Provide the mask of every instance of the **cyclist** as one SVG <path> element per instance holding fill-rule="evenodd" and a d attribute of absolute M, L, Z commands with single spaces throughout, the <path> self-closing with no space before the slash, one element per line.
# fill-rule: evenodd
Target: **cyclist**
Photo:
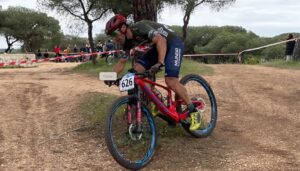
<path fill-rule="evenodd" d="M 189 112 L 191 119 L 191 124 L 189 129 L 192 131 L 201 128 L 201 113 L 197 111 L 193 104 L 189 98 L 186 90 L 184 86 L 180 83 L 178 78 L 183 54 L 183 50 L 184 46 L 183 43 L 173 30 L 172 30 L 166 25 L 146 20 L 143 20 L 130 25 L 126 23 L 126 18 L 118 13 L 110 19 L 106 24 L 105 33 L 110 36 L 114 37 L 116 42 L 123 45 L 123 50 L 128 52 L 133 47 L 144 42 L 149 42 L 153 44 L 153 47 L 144 55 L 137 62 L 134 67 L 134 71 L 141 73 L 146 70 L 150 70 L 152 72 L 158 72 L 161 68 L 161 67 L 165 66 L 165 81 L 166 85 L 178 95 L 186 102 Z M 126 62 L 128 57 L 119 60 L 117 64 L 113 67 L 113 71 L 119 73 L 123 71 Z"/>

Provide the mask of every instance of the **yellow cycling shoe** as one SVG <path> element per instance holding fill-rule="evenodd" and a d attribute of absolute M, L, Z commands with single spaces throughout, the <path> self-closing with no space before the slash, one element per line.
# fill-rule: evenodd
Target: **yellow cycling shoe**
<path fill-rule="evenodd" d="M 202 120 L 202 116 L 200 111 L 198 111 L 190 113 L 191 123 L 189 129 L 191 131 L 199 130 L 201 127 Z"/>

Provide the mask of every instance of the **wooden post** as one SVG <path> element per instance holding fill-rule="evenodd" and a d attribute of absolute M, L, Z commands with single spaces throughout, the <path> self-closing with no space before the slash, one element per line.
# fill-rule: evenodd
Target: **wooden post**
<path fill-rule="evenodd" d="M 241 65 L 242 63 L 242 54 L 243 53 L 239 52 L 237 58 L 238 56 L 238 61 Z"/>

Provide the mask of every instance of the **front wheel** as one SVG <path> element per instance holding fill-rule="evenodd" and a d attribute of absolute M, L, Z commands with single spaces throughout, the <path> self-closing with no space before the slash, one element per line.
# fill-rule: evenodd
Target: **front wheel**
<path fill-rule="evenodd" d="M 110 152 L 113 157 L 119 164 L 128 169 L 137 170 L 142 168 L 146 166 L 151 160 L 156 150 L 157 146 L 157 134 L 156 130 L 155 123 L 151 114 L 145 105 L 141 105 L 142 118 L 141 125 L 138 126 L 135 117 L 136 112 L 136 108 L 132 101 L 136 101 L 133 96 L 124 96 L 117 99 L 112 105 L 109 111 L 106 122 L 105 131 L 105 136 L 106 144 Z"/>
<path fill-rule="evenodd" d="M 186 89 L 188 93 L 189 98 L 192 100 L 196 108 L 200 111 L 203 118 L 201 121 L 201 125 L 200 129 L 195 131 L 191 131 L 189 130 L 190 122 L 189 120 L 183 121 L 182 124 L 185 130 L 195 137 L 199 137 L 200 138 L 209 136 L 213 131 L 216 125 L 217 121 L 217 106 L 216 99 L 214 95 L 213 91 L 210 86 L 205 79 L 198 75 L 192 74 L 191 74 L 184 76 L 180 81 L 180 82 Z M 181 104 L 180 109 L 181 111 L 186 110 L 186 106 L 182 105 Z M 201 108 L 200 106 L 199 104 L 201 104 Z"/>

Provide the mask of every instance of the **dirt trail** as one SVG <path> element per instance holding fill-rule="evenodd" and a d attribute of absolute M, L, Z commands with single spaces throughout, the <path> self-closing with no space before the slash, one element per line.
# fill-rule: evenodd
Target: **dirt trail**
<path fill-rule="evenodd" d="M 153 161 L 145 170 L 295 170 L 300 169 L 300 71 L 269 68 L 257 66 L 231 65 L 212 65 L 215 71 L 214 75 L 205 77 L 209 82 L 214 90 L 217 98 L 219 110 L 218 124 L 212 136 L 205 139 L 195 139 L 189 136 L 176 138 L 167 146 L 160 147 Z M 123 170 L 111 157 L 106 148 L 102 136 L 91 134 L 87 131 L 80 132 L 76 131 L 65 133 L 83 125 L 84 121 L 75 111 L 79 99 L 87 93 L 92 92 L 106 92 L 119 93 L 116 89 L 109 89 L 95 78 L 68 72 L 66 71 L 78 64 L 66 63 L 40 63 L 38 68 L 15 69 L 0 69 L 0 170 Z"/>

